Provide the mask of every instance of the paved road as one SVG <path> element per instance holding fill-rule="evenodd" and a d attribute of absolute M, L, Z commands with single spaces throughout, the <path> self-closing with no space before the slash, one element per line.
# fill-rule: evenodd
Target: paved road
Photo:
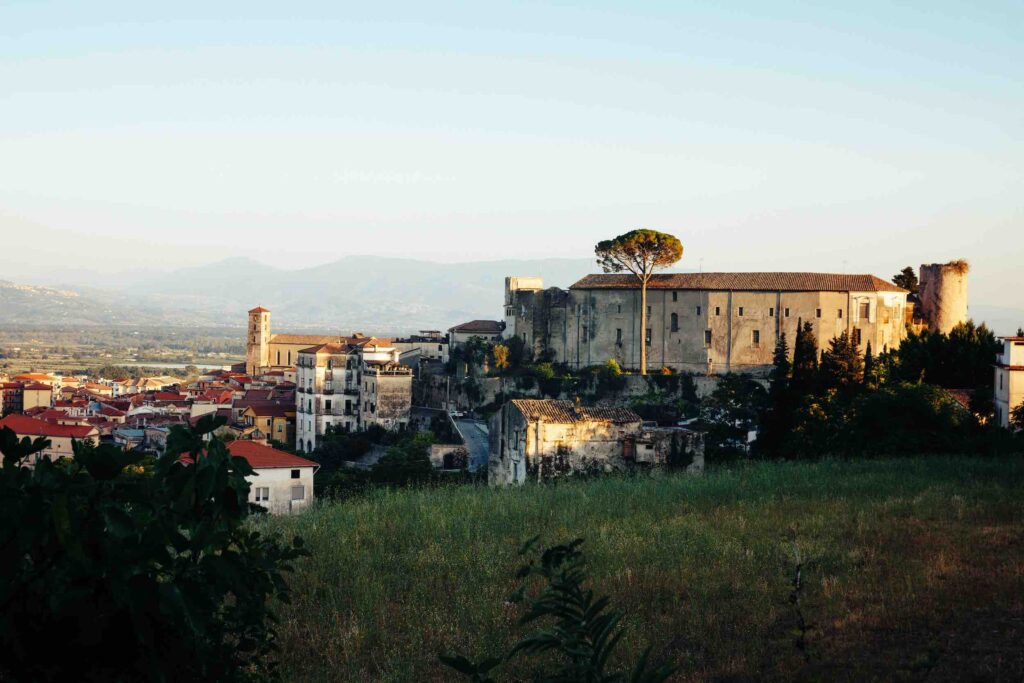
<path fill-rule="evenodd" d="M 482 421 L 465 418 L 455 420 L 458 429 L 465 441 L 469 457 L 468 469 L 474 472 L 478 467 L 486 466 L 489 454 L 488 433 L 487 425 Z"/>

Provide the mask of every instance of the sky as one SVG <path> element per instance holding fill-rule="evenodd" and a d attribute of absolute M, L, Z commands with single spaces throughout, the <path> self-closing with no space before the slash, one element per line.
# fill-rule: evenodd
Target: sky
<path fill-rule="evenodd" d="M 903 266 L 965 258 L 972 262 L 971 303 L 1024 308 L 1024 3 L 1019 2 L 655 2 L 187 2 L 0 2 L 0 277 L 29 276 L 41 257 L 83 269 L 171 268 L 241 255 L 293 269 L 358 253 L 449 261 L 590 255 L 596 242 L 639 226 L 677 234 L 685 246 L 681 269 L 870 271 L 886 278 Z"/>

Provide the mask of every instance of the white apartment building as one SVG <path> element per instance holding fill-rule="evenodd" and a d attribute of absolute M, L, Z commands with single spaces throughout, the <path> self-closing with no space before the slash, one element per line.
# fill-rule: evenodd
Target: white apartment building
<path fill-rule="evenodd" d="M 350 433 L 377 423 L 388 429 L 400 428 L 408 423 L 411 406 L 412 380 L 411 368 L 398 364 L 400 351 L 385 340 L 357 335 L 340 339 L 338 343 L 326 343 L 300 350 L 297 357 L 296 378 L 296 446 L 298 451 L 311 452 L 316 448 L 329 426 Z"/>
<path fill-rule="evenodd" d="M 997 423 L 1004 427 L 1009 427 L 1010 412 L 1024 401 L 1024 337 L 1016 336 L 1000 338 L 1004 345 L 1003 352 L 996 358 L 995 373 L 995 406 Z"/>

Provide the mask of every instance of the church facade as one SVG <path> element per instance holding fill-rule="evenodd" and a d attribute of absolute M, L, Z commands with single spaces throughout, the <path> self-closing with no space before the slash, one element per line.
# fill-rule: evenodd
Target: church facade
<path fill-rule="evenodd" d="M 873 275 L 857 274 L 760 272 L 754 273 L 687 273 L 654 275 L 647 288 L 647 329 L 640 330 L 640 287 L 633 275 L 607 274 L 588 275 L 567 289 L 545 288 L 539 277 L 506 277 L 504 338 L 518 337 L 538 356 L 579 369 L 615 360 L 625 369 L 639 370 L 640 344 L 647 344 L 648 372 L 667 368 L 679 372 L 718 374 L 732 372 L 759 375 L 769 372 L 777 339 L 785 333 L 791 354 L 798 323 L 811 322 L 820 351 L 828 348 L 828 341 L 846 331 L 864 352 L 869 342 L 875 354 L 897 347 L 906 336 L 906 324 L 913 316 L 913 304 L 907 302 L 908 291 Z"/>

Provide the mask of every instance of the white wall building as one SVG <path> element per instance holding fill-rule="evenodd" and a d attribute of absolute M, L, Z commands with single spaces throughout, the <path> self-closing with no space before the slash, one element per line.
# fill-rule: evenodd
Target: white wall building
<path fill-rule="evenodd" d="M 349 433 L 377 423 L 388 429 L 400 428 L 408 423 L 411 406 L 412 378 L 411 369 L 398 363 L 401 352 L 386 340 L 355 335 L 337 343 L 325 343 L 298 351 L 296 374 L 296 449 L 308 453 L 315 449 L 329 427 Z"/>
<path fill-rule="evenodd" d="M 289 514 L 306 508 L 314 499 L 313 485 L 315 472 L 320 467 L 317 463 L 273 448 L 254 441 L 236 440 L 228 444 L 228 450 L 232 455 L 245 458 L 254 470 L 254 475 L 248 478 L 250 485 L 249 502 L 260 505 L 273 514 Z"/>
<path fill-rule="evenodd" d="M 1000 339 L 1004 343 L 1003 351 L 997 358 L 995 368 L 995 397 L 996 417 L 998 424 L 1004 427 L 1009 427 L 1010 412 L 1024 401 L 1024 337 L 1015 336 Z"/>

